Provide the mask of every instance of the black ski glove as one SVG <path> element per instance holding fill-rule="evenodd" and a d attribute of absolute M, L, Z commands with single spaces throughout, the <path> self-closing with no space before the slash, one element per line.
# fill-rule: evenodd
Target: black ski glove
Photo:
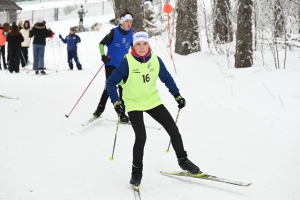
<path fill-rule="evenodd" d="M 110 57 L 108 56 L 103 55 L 102 58 L 103 63 L 106 64 L 110 61 Z"/>
<path fill-rule="evenodd" d="M 61 33 L 60 35 L 59 33 L 59 38 L 62 39 Z"/>
<path fill-rule="evenodd" d="M 178 94 L 179 95 L 175 95 L 175 100 L 176 100 L 178 104 L 178 108 L 181 109 L 184 107 L 185 107 L 186 103 L 185 99 L 181 96 Z"/>
<path fill-rule="evenodd" d="M 125 113 L 125 107 L 121 101 L 119 100 L 114 103 L 114 107 L 115 111 L 119 114 Z"/>

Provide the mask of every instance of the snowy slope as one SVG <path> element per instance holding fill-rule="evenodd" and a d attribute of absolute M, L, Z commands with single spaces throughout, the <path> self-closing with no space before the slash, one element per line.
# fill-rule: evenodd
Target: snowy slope
<path fill-rule="evenodd" d="M 174 73 L 173 65 L 168 53 L 166 38 L 154 37 L 150 42 L 155 53 L 162 58 L 187 101 L 187 105 L 180 113 L 178 124 L 189 158 L 205 172 L 226 178 L 253 183 L 250 187 L 245 188 L 219 183 L 187 178 L 166 177 L 159 174 L 160 170 L 179 170 L 173 148 L 168 155 L 164 152 L 169 142 L 169 138 L 164 130 L 147 129 L 147 138 L 144 161 L 144 175 L 141 187 L 142 199 L 154 200 L 171 199 L 204 199 L 208 200 L 223 199 L 237 200 L 246 199 L 264 200 L 300 199 L 300 138 L 299 134 L 300 104 L 300 81 L 299 50 L 295 50 L 289 54 L 287 70 L 270 70 L 257 61 L 253 67 L 245 69 L 221 69 L 217 63 L 226 66 L 226 58 L 218 55 L 210 55 L 204 46 L 202 52 L 192 54 L 188 56 L 181 56 L 173 53 L 178 74 Z M 0 99 L 0 200 L 75 200 L 112 199 L 134 199 L 129 183 L 134 135 L 132 128 L 127 125 L 120 125 L 118 134 L 114 161 L 110 161 L 115 133 L 116 123 L 104 119 L 117 119 L 109 100 L 104 117 L 86 127 L 80 125 L 90 118 L 97 105 L 103 89 L 105 80 L 104 69 L 101 70 L 68 119 L 64 116 L 69 113 L 80 96 L 102 65 L 98 47 L 99 42 L 112 27 L 108 22 L 114 15 L 106 15 L 97 17 L 86 17 L 85 22 L 86 26 L 96 22 L 102 23 L 100 31 L 79 33 L 82 40 L 78 52 L 84 71 L 67 71 L 66 46 L 55 39 L 47 41 L 45 60 L 48 76 L 36 76 L 32 70 L 28 74 L 24 69 L 18 74 L 11 74 L 0 70 L 0 94 L 19 98 L 18 100 Z M 178 109 L 175 101 L 163 84 L 159 83 L 158 87 L 164 104 L 175 118 Z M 67 35 L 70 26 L 77 25 L 78 19 L 47 23 L 56 34 Z M 161 126 L 145 114 L 145 125 L 159 127 Z M 31 48 L 29 60 L 33 60 Z"/>

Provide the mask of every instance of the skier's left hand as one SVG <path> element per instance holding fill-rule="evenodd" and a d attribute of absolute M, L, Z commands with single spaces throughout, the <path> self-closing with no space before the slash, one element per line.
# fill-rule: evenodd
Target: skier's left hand
<path fill-rule="evenodd" d="M 182 96 L 178 95 L 176 97 L 175 95 L 175 100 L 176 100 L 178 104 L 178 108 L 181 109 L 184 107 L 185 107 L 186 103 L 186 101 Z"/>
<path fill-rule="evenodd" d="M 114 107 L 115 111 L 119 114 L 125 113 L 125 107 L 121 101 L 119 100 L 114 103 Z"/>

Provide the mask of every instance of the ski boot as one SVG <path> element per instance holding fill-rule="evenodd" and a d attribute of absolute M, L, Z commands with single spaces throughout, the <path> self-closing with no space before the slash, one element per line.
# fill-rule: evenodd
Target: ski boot
<path fill-rule="evenodd" d="M 143 167 L 135 167 L 133 164 L 132 167 L 132 173 L 130 181 L 130 184 L 133 186 L 139 186 L 141 183 L 142 175 Z"/>
<path fill-rule="evenodd" d="M 139 186 L 141 184 L 142 174 L 132 174 L 130 181 L 130 184 L 133 186 Z"/>
<path fill-rule="evenodd" d="M 105 106 L 99 103 L 97 107 L 97 108 L 93 114 L 93 116 L 97 118 L 101 116 L 100 115 L 104 112 Z"/>
<path fill-rule="evenodd" d="M 46 72 L 43 70 L 41 70 L 41 74 L 46 75 Z"/>
<path fill-rule="evenodd" d="M 187 157 L 188 156 L 183 156 L 185 157 L 178 158 L 178 163 L 182 170 L 185 170 L 192 174 L 196 174 L 201 173 L 200 168 L 191 162 Z"/>
<path fill-rule="evenodd" d="M 121 113 L 120 116 L 120 122 L 122 123 L 126 123 L 124 124 L 129 123 L 129 121 L 130 121 L 128 116 L 124 113 Z"/>

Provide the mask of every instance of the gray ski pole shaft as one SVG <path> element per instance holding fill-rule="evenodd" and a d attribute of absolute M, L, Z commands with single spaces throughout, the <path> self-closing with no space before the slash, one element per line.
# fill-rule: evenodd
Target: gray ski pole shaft
<path fill-rule="evenodd" d="M 27 62 L 26 61 L 23 53 L 21 49 L 20 48 L 20 52 L 22 56 L 23 60 L 25 64 L 26 69 L 27 69 L 27 74 L 29 71 L 27 68 Z"/>
<path fill-rule="evenodd" d="M 115 135 L 113 148 L 112 155 L 110 158 L 111 162 L 114 158 L 113 159 L 114 153 L 116 143 L 117 135 L 120 122 L 120 113 L 118 116 L 118 119 L 116 127 L 116 131 Z"/>
<path fill-rule="evenodd" d="M 57 64 L 56 59 L 54 48 L 53 41 L 53 37 L 51 40 L 53 52 L 54 56 L 54 60 L 56 67 L 56 74 L 58 72 L 58 68 Z"/>
<path fill-rule="evenodd" d="M 179 107 L 178 111 L 175 122 L 176 125 L 179 117 L 180 109 Z M 169 151 L 169 150 L 171 143 L 171 139 L 168 146 L 167 150 L 166 148 L 166 153 L 170 152 Z"/>

